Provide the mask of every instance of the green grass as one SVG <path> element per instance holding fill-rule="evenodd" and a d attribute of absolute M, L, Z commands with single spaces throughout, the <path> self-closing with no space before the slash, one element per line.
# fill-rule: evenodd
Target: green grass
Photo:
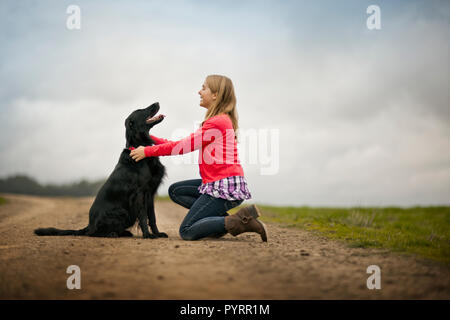
<path fill-rule="evenodd" d="M 411 253 L 450 265 L 450 207 L 424 207 L 402 208 L 395 207 L 375 208 L 368 208 L 356 207 L 352 208 L 282 207 L 258 205 L 262 212 L 261 221 L 280 224 L 285 226 L 299 228 L 311 231 L 334 240 L 341 240 L 347 242 L 350 247 L 361 248 L 383 248 L 398 252 Z M 169 200 L 169 196 L 157 196 L 157 200 Z M 231 215 L 246 204 L 228 211 Z"/>
<path fill-rule="evenodd" d="M 262 212 L 261 220 L 312 231 L 332 239 L 344 240 L 352 247 L 366 248 L 370 247 L 390 249 L 394 251 L 412 253 L 450 265 L 450 207 L 429 207 L 399 208 L 394 207 L 378 208 L 322 208 L 300 207 L 279 207 L 259 205 Z"/>
<path fill-rule="evenodd" d="M 1 197 L 0 198 L 0 205 L 5 204 L 6 203 L 6 199 L 5 199 Z"/>
<path fill-rule="evenodd" d="M 171 199 L 170 198 L 168 195 L 164 196 L 159 196 L 158 194 L 155 198 L 155 200 L 163 201 L 167 201 Z"/>

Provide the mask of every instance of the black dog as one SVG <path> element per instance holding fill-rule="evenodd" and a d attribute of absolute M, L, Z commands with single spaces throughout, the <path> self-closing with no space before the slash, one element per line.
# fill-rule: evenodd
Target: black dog
<path fill-rule="evenodd" d="M 84 235 L 98 237 L 115 237 L 132 236 L 131 232 L 126 230 L 138 220 L 144 238 L 167 237 L 167 234 L 158 231 L 154 208 L 154 197 L 165 173 L 165 168 L 160 162 L 158 157 L 151 157 L 135 162 L 130 156 L 130 147 L 146 146 L 154 144 L 149 135 L 149 130 L 164 119 L 164 115 L 155 116 L 159 110 L 159 103 L 155 103 L 147 108 L 134 111 L 125 121 L 127 146 L 121 153 L 118 164 L 98 193 L 89 213 L 89 225 L 82 230 L 61 230 L 53 228 L 40 228 L 33 231 L 38 235 Z M 147 219 L 151 228 L 153 234 L 149 234 Z"/>

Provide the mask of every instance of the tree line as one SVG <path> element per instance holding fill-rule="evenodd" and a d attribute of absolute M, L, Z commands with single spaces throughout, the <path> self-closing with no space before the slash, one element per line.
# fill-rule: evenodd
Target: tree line
<path fill-rule="evenodd" d="M 11 193 L 44 196 L 74 196 L 78 197 L 85 196 L 92 196 L 96 195 L 101 186 L 105 183 L 106 179 L 103 179 L 91 182 L 84 179 L 79 181 L 67 184 L 41 184 L 35 179 L 26 175 L 16 175 L 0 179 L 0 192 L 5 193 Z"/>

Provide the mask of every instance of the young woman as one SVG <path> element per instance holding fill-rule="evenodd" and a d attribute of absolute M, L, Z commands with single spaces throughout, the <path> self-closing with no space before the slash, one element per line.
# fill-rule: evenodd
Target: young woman
<path fill-rule="evenodd" d="M 260 214 L 258 208 L 254 205 L 243 208 L 233 215 L 228 215 L 226 211 L 241 204 L 245 200 L 251 198 L 244 175 L 243 170 L 238 158 L 236 133 L 238 126 L 236 107 L 236 99 L 232 82 L 229 78 L 219 75 L 209 75 L 202 85 L 202 89 L 198 92 L 201 98 L 200 105 L 207 109 L 205 118 L 200 128 L 189 136 L 178 141 L 171 141 L 150 135 L 155 142 L 154 146 L 140 147 L 131 151 L 130 155 L 135 161 L 139 161 L 146 157 L 184 154 L 199 149 L 199 166 L 201 179 L 186 180 L 172 184 L 169 188 L 169 196 L 173 201 L 189 210 L 179 229 L 180 235 L 184 240 L 194 240 L 206 237 L 220 237 L 228 233 L 236 236 L 244 232 L 254 232 L 259 233 L 263 241 L 267 241 L 267 234 L 264 224 L 257 219 Z"/>

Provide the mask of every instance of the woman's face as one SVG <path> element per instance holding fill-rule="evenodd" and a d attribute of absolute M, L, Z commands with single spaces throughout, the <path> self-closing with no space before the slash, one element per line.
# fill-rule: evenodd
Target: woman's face
<path fill-rule="evenodd" d="M 204 107 L 204 108 L 208 109 L 217 97 L 217 94 L 212 94 L 211 90 L 210 89 L 207 85 L 206 81 L 205 81 L 202 86 L 202 89 L 198 92 L 200 96 L 201 100 L 200 101 L 200 106 Z"/>

